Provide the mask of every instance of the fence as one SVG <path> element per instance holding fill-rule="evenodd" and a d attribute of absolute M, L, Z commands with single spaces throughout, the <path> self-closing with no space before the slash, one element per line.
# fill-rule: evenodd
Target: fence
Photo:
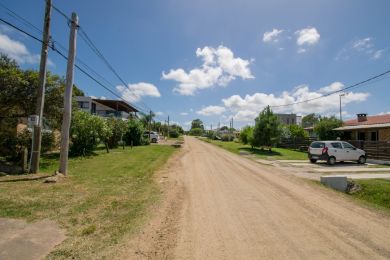
<path fill-rule="evenodd" d="M 319 140 L 317 138 L 313 137 L 309 137 L 307 138 L 282 138 L 279 143 L 278 146 L 278 147 L 282 148 L 293 149 L 304 151 L 307 151 L 308 148 L 311 143 L 311 142 Z"/>
<path fill-rule="evenodd" d="M 356 141 L 352 140 L 354 141 L 347 141 L 349 142 L 356 147 L 365 151 L 369 159 L 383 160 L 387 160 L 390 161 L 390 142 L 384 141 Z"/>

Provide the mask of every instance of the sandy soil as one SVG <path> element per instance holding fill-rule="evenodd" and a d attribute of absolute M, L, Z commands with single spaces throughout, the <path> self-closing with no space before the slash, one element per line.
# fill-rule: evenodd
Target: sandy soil
<path fill-rule="evenodd" d="M 263 165 L 187 136 L 183 150 L 171 163 L 166 176 L 166 192 L 163 203 L 138 241 L 142 240 L 142 249 L 136 254 L 139 258 L 160 259 L 390 259 L 390 216 L 362 206 L 343 195 L 281 172 L 279 168 Z"/>

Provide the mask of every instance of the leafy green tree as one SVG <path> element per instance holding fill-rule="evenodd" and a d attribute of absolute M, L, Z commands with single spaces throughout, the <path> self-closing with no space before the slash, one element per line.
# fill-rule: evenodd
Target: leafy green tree
<path fill-rule="evenodd" d="M 249 143 L 249 139 L 253 134 L 253 127 L 251 126 L 246 126 L 241 130 L 240 135 L 240 140 L 243 144 L 247 144 Z"/>
<path fill-rule="evenodd" d="M 201 136 L 203 134 L 204 130 L 201 128 L 192 128 L 189 132 L 190 135 L 195 136 Z"/>
<path fill-rule="evenodd" d="M 314 114 L 316 113 L 312 113 L 307 115 L 302 118 L 302 127 L 311 127 L 317 124 L 321 118 L 321 116 L 319 115 Z"/>
<path fill-rule="evenodd" d="M 78 110 L 73 112 L 70 131 L 71 140 L 70 149 L 70 154 L 74 156 L 91 154 L 98 144 L 102 142 L 106 143 L 112 134 L 112 129 L 108 125 L 105 119 L 98 116 L 92 115 L 84 111 Z"/>
<path fill-rule="evenodd" d="M 112 130 L 112 135 L 108 138 L 107 142 L 108 146 L 110 149 L 118 147 L 119 143 L 123 141 L 124 134 L 126 133 L 127 129 L 127 123 L 121 119 L 112 117 L 107 119 L 107 123 L 110 127 Z"/>
<path fill-rule="evenodd" d="M 295 138 L 304 138 L 308 137 L 308 136 L 307 132 L 303 129 L 304 128 L 298 125 L 294 125 L 294 124 L 292 125 L 288 125 L 287 127 L 290 133 L 290 137 Z"/>
<path fill-rule="evenodd" d="M 253 134 L 254 138 L 253 146 L 266 146 L 270 148 L 278 142 L 280 135 L 280 122 L 277 116 L 274 114 L 268 105 L 259 115 L 255 120 L 255 125 Z"/>
<path fill-rule="evenodd" d="M 318 136 L 321 140 L 335 140 L 336 138 L 341 136 L 343 134 L 340 132 L 332 130 L 336 128 L 342 126 L 343 122 L 334 116 L 331 117 L 325 117 L 321 118 L 319 122 L 315 125 L 314 130 L 314 131 Z"/>
<path fill-rule="evenodd" d="M 194 129 L 202 129 L 202 131 L 204 130 L 204 126 L 202 121 L 199 119 L 194 119 L 191 123 L 191 129 L 189 130 Z"/>
<path fill-rule="evenodd" d="M 128 146 L 129 145 L 133 144 L 135 146 L 141 145 L 144 143 L 143 139 L 143 135 L 144 129 L 143 124 L 140 120 L 134 119 L 130 119 L 127 123 L 127 130 L 124 136 L 124 140 Z"/>

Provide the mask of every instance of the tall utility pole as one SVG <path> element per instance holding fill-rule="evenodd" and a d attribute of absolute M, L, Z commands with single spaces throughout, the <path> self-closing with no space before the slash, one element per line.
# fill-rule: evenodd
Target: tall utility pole
<path fill-rule="evenodd" d="M 76 13 L 72 13 L 72 17 L 70 34 L 68 58 L 66 78 L 66 86 L 64 98 L 64 110 L 62 126 L 61 131 L 61 139 L 60 162 L 60 173 L 67 175 L 68 163 L 69 139 L 69 132 L 71 120 L 72 100 L 73 79 L 74 75 L 74 64 L 76 52 L 76 43 L 78 24 L 78 17 Z"/>
<path fill-rule="evenodd" d="M 152 116 L 152 112 L 150 109 L 149 116 L 148 124 L 149 136 L 149 142 L 151 138 L 151 124 Z"/>
<path fill-rule="evenodd" d="M 168 132 L 167 135 L 169 139 L 170 136 L 169 129 L 169 125 L 170 119 L 168 114 L 168 118 L 167 123 L 168 123 L 167 128 Z"/>
<path fill-rule="evenodd" d="M 36 115 L 38 115 L 38 125 L 34 126 L 33 135 L 33 139 L 31 155 L 31 165 L 30 172 L 35 173 L 39 172 L 39 165 L 41 145 L 41 141 L 42 135 L 41 136 L 42 125 L 42 121 L 44 105 L 45 94 L 46 76 L 46 69 L 48 53 L 48 49 L 50 38 L 50 31 L 51 9 L 51 0 L 46 0 L 45 15 L 44 19 L 43 34 L 40 63 L 39 81 L 39 85 L 37 99 Z"/>
<path fill-rule="evenodd" d="M 339 110 L 340 108 L 340 121 L 342 121 L 342 108 L 341 97 L 347 95 L 344 93 L 340 94 L 339 95 L 339 99 L 340 103 L 339 106 L 340 104 Z"/>

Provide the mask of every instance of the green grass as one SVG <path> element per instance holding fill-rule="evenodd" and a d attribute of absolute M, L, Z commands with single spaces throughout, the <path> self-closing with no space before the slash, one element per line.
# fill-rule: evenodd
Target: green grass
<path fill-rule="evenodd" d="M 47 258 L 74 258 L 78 259 L 91 258 L 104 258 L 111 254 L 115 253 L 115 248 L 124 243 L 124 237 L 135 231 L 145 218 L 148 207 L 159 199 L 160 190 L 153 179 L 153 173 L 167 161 L 174 151 L 174 147 L 157 145 L 121 149 L 114 149 L 108 154 L 103 150 L 99 150 L 96 155 L 86 158 L 71 158 L 69 164 L 69 176 L 64 180 L 55 184 L 44 184 L 42 180 L 11 182 L 0 182 L 0 217 L 21 218 L 30 221 L 48 218 L 59 222 L 61 226 L 67 230 L 68 238 L 51 253 Z M 53 173 L 58 167 L 58 153 L 43 157 L 41 167 L 43 173 Z"/>
<path fill-rule="evenodd" d="M 298 151 L 281 148 L 272 148 L 273 151 L 263 150 L 256 148 L 252 149 L 249 145 L 245 145 L 241 143 L 233 142 L 225 142 L 216 140 L 212 140 L 203 138 L 199 138 L 199 139 L 215 145 L 234 153 L 239 154 L 242 152 L 247 152 L 253 154 L 262 159 L 288 160 L 307 160 L 307 153 Z"/>
<path fill-rule="evenodd" d="M 350 195 L 360 200 L 362 200 L 368 203 L 381 208 L 385 208 L 390 210 L 390 180 L 380 179 L 373 179 L 369 180 L 355 180 L 353 181 L 361 185 L 362 190 L 357 193 Z"/>

